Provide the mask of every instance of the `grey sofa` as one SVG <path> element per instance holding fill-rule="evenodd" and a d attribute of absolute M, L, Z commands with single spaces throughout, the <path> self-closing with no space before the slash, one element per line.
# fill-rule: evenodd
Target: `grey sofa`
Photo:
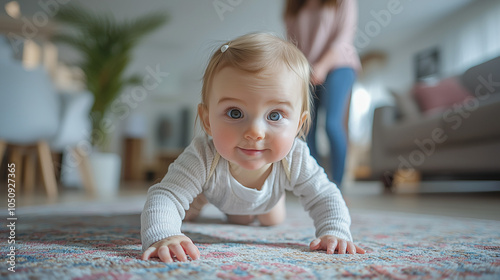
<path fill-rule="evenodd" d="M 395 106 L 383 106 L 375 109 L 373 123 L 371 155 L 371 163 L 372 177 L 382 179 L 386 185 L 390 184 L 395 170 L 413 168 L 419 171 L 423 178 L 438 176 L 462 178 L 475 178 L 480 179 L 489 178 L 500 179 L 500 56 L 493 59 L 472 67 L 457 77 L 462 85 L 472 95 L 467 101 L 431 115 L 420 114 L 412 118 L 405 118 L 404 114 L 417 107 L 415 104 Z"/>

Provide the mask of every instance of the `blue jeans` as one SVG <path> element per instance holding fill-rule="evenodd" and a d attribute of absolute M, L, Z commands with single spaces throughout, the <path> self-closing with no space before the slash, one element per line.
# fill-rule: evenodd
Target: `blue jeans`
<path fill-rule="evenodd" d="M 307 142 L 311 151 L 311 155 L 320 163 L 320 158 L 317 151 L 316 137 L 317 125 L 317 113 L 319 108 L 326 109 L 326 132 L 330 143 L 330 167 L 332 179 L 340 189 L 343 177 L 345 161 L 347 150 L 347 133 L 344 126 L 344 122 L 348 101 L 349 100 L 353 84 L 356 78 L 356 72 L 351 68 L 343 68 L 335 69 L 328 74 L 324 83 L 314 87 L 313 117 L 312 122 L 311 129 L 307 137 Z"/>

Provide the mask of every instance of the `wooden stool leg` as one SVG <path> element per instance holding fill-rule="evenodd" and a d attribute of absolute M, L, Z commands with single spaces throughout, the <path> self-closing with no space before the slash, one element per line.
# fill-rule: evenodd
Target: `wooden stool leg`
<path fill-rule="evenodd" d="M 0 139 L 0 166 L 6 149 L 7 144 L 6 142 Z"/>
<path fill-rule="evenodd" d="M 83 184 L 88 194 L 92 196 L 96 194 L 95 189 L 95 184 L 93 175 L 91 170 L 90 163 L 86 154 L 84 153 L 79 149 L 75 147 L 72 152 L 79 163 L 78 166 L 81 178 L 82 178 Z"/>
<path fill-rule="evenodd" d="M 31 150 L 29 151 L 25 154 L 24 159 L 24 178 L 23 176 L 24 185 L 26 189 L 26 194 L 31 195 L 34 193 L 35 177 L 36 162 L 35 157 Z"/>
<path fill-rule="evenodd" d="M 11 150 L 10 157 L 8 164 L 14 163 L 15 165 L 15 172 L 16 188 L 16 192 L 19 193 L 21 192 L 23 168 L 22 165 L 22 157 L 21 148 L 17 146 L 12 146 Z"/>
<path fill-rule="evenodd" d="M 58 195 L 56 179 L 55 178 L 55 173 L 52 160 L 50 149 L 48 145 L 45 141 L 40 141 L 36 143 L 39 156 L 40 164 L 42 172 L 43 181 L 47 192 L 48 197 L 51 199 L 57 198 Z"/>

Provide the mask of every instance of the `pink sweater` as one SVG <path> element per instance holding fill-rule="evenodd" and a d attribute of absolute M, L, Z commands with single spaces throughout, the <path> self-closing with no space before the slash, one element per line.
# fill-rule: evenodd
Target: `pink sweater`
<path fill-rule="evenodd" d="M 331 59 L 328 63 L 330 70 L 342 67 L 350 67 L 358 71 L 361 69 L 359 57 L 353 44 L 357 26 L 357 4 L 356 0 L 343 0 L 338 8 L 332 7 L 321 8 L 320 4 L 318 0 L 309 0 L 295 18 L 286 18 L 287 33 L 289 40 L 296 43 L 298 47 L 304 54 L 310 63 L 312 65 L 319 61 L 329 48 L 333 48 L 335 52 L 334 59 Z"/>

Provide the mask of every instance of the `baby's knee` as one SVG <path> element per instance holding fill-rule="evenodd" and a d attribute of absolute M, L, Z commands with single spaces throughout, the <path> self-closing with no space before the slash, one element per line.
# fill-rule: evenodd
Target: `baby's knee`
<path fill-rule="evenodd" d="M 252 223 L 255 219 L 255 216 L 253 215 L 227 215 L 227 219 L 229 223 L 241 225 L 248 225 Z"/>
<path fill-rule="evenodd" d="M 283 220 L 267 221 L 262 221 L 260 222 L 261 226 L 267 227 L 271 226 L 275 226 L 280 224 L 283 223 L 284 219 Z"/>
<path fill-rule="evenodd" d="M 285 213 L 279 213 L 278 215 L 274 214 L 274 215 L 265 214 L 258 216 L 258 219 L 262 227 L 263 226 L 275 226 L 280 224 L 283 223 L 286 217 Z"/>
<path fill-rule="evenodd" d="M 259 221 L 262 226 L 274 226 L 283 223 L 286 217 L 285 199 L 285 195 L 283 195 L 276 205 L 271 209 L 271 211 L 265 214 L 258 215 L 257 217 Z"/>

